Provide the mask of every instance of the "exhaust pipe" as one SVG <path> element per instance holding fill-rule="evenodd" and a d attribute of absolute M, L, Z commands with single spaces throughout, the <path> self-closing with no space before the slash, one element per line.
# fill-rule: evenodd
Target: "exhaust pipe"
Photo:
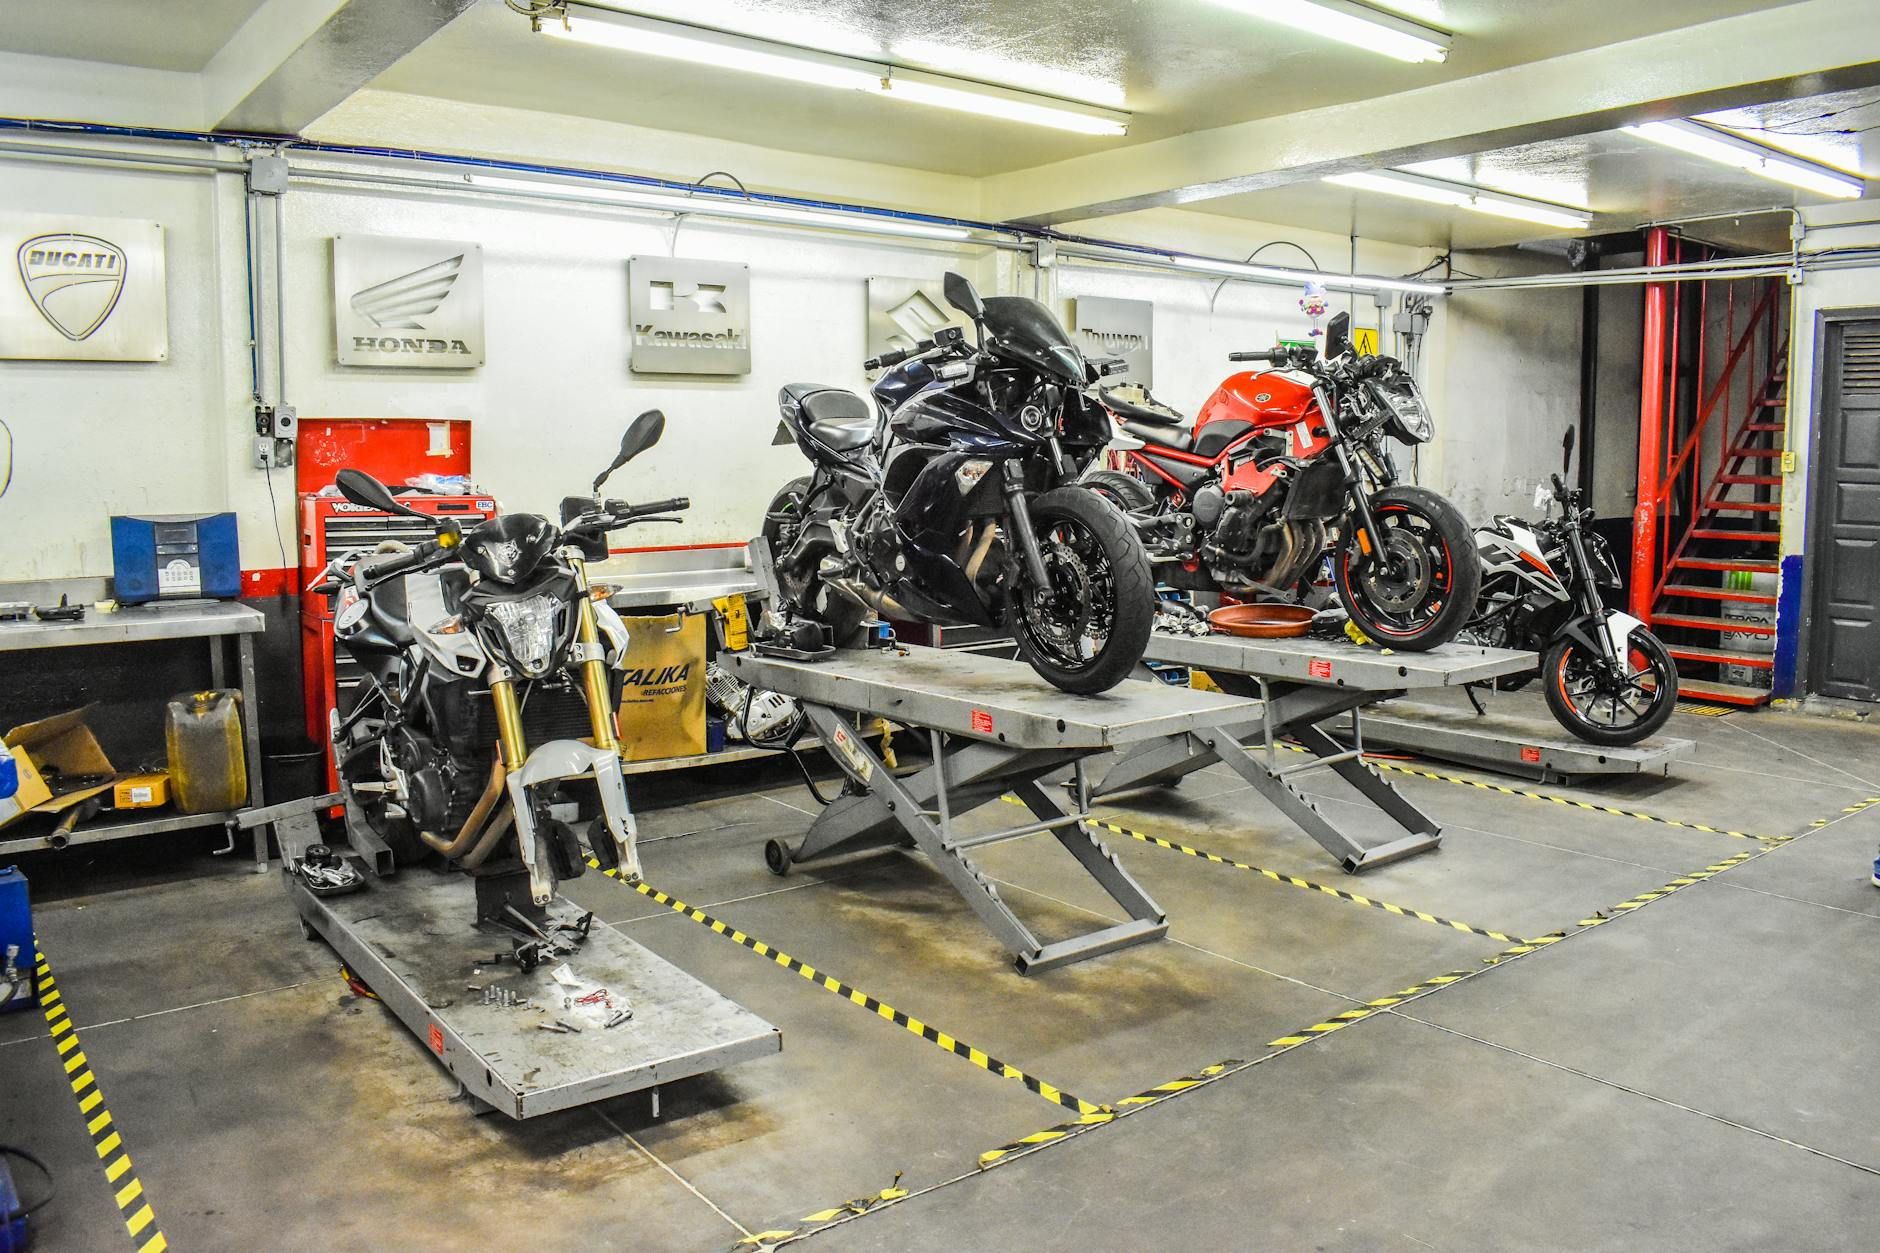
<path fill-rule="evenodd" d="M 826 586 L 863 607 L 883 616 L 907 619 L 913 616 L 910 612 L 891 596 L 870 588 L 854 578 L 825 580 Z"/>
<path fill-rule="evenodd" d="M 462 857 L 471 847 L 503 793 L 506 771 L 499 753 L 493 762 L 489 779 L 485 789 L 455 838 L 449 840 L 430 832 L 420 830 L 418 834 L 426 845 L 447 858 L 454 859 Z"/>

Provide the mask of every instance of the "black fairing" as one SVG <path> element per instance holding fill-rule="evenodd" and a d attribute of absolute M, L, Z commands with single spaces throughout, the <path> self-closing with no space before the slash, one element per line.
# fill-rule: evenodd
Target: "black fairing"
<path fill-rule="evenodd" d="M 464 560 L 483 577 L 501 583 L 514 585 L 528 580 L 555 548 L 560 538 L 560 531 L 545 518 L 536 515 L 517 513 L 503 515 L 478 525 L 463 541 Z"/>
<path fill-rule="evenodd" d="M 1081 388 L 1086 380 L 1084 357 L 1068 332 L 1044 304 L 1030 298 L 1015 296 L 997 296 L 985 298 L 985 328 L 988 335 L 987 347 L 996 355 L 1022 364 L 1067 385 Z"/>

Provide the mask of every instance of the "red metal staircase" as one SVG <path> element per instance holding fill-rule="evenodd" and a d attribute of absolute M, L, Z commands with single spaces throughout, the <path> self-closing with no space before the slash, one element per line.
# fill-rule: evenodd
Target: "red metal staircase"
<path fill-rule="evenodd" d="M 1680 667 L 1684 695 L 1713 702 L 1753 707 L 1768 702 L 1774 665 L 1787 376 L 1787 343 L 1777 339 L 1783 293 L 1779 280 L 1757 280 L 1741 332 L 1737 331 L 1739 281 L 1726 283 L 1724 318 L 1711 317 L 1707 282 L 1697 298 L 1667 296 L 1665 283 L 1647 288 L 1646 373 L 1641 417 L 1639 510 L 1635 518 L 1631 611 L 1661 635 Z M 1695 374 L 1680 377 L 1677 324 L 1686 306 L 1694 306 L 1699 330 Z M 1714 381 L 1706 377 L 1704 330 L 1720 331 L 1729 351 Z M 1657 265 L 1668 260 L 1670 239 L 1648 239 L 1648 259 L 1657 245 Z M 1671 369 L 1667 376 L 1664 335 L 1668 308 L 1671 321 Z M 1675 430 L 1682 409 L 1685 429 Z"/>

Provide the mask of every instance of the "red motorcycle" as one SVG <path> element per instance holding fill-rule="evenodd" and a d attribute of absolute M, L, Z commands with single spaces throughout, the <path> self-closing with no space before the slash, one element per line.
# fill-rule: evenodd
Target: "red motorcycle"
<path fill-rule="evenodd" d="M 1264 363 L 1271 368 L 1231 375 L 1206 402 L 1191 427 L 1174 412 L 1133 404 L 1106 391 L 1097 394 L 1115 419 L 1124 469 L 1096 470 L 1080 480 L 1132 515 L 1163 583 L 1181 589 L 1217 592 L 1238 600 L 1298 601 L 1329 555 L 1338 599 L 1367 636 L 1395 648 L 1422 652 L 1449 641 L 1464 626 L 1476 602 L 1481 572 L 1470 525 L 1445 498 L 1421 488 L 1400 485 L 1386 437 L 1416 445 L 1433 435 L 1432 418 L 1415 381 L 1394 358 L 1358 355 L 1350 348 L 1348 315 L 1339 314 L 1329 324 L 1323 357 L 1310 345 L 1230 354 L 1230 361 Z"/>

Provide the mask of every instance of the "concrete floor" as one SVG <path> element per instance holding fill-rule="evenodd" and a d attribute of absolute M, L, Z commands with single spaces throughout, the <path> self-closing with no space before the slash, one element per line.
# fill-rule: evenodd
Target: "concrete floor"
<path fill-rule="evenodd" d="M 1447 826 L 1442 851 L 1351 878 L 1220 767 L 1103 808 L 1116 823 L 1270 869 L 1521 938 L 1568 930 L 1567 940 L 1485 966 L 1511 946 L 1118 837 L 1109 844 L 1172 917 L 1170 939 L 1029 978 L 1016 974 L 964 904 L 922 859 L 897 853 L 771 877 L 759 856 L 764 839 L 805 830 L 816 806 L 778 765 L 639 785 L 649 882 L 973 1046 L 1090 1102 L 1109 1103 L 1231 1059 L 1213 1081 L 980 1170 L 979 1155 L 1073 1116 L 619 885 L 591 876 L 571 893 L 605 920 L 782 1028 L 783 1053 L 663 1088 L 657 1118 L 645 1093 L 523 1123 L 471 1111 L 424 1047 L 377 1004 L 348 992 L 330 949 L 302 940 L 278 880 L 175 846 L 30 863 L 41 942 L 170 1248 L 599 1247 L 719 1249 L 899 1183 L 912 1195 L 814 1234 L 815 1248 L 1754 1248 L 1868 1248 L 1880 1189 L 1880 1094 L 1871 1082 L 1880 976 L 1880 892 L 1867 884 L 1880 811 L 1842 812 L 1880 794 L 1880 728 L 1766 712 L 1676 719 L 1668 731 L 1699 742 L 1670 778 L 1530 789 L 1794 842 L 1767 844 L 1408 775 L 1390 778 Z M 59 1198 L 39 1220 L 39 1249 L 121 1248 L 125 1230 L 56 1053 L 36 1013 L 0 1018 L 0 1141 L 33 1149 L 58 1172 Z M 1041 935 L 1072 934 L 1115 912 L 1048 835 L 981 850 L 980 863 Z M 1454 970 L 1479 972 L 1287 1049 L 1269 1043 Z M 1587 930 L 1578 922 L 1741 852 L 1747 861 Z"/>

